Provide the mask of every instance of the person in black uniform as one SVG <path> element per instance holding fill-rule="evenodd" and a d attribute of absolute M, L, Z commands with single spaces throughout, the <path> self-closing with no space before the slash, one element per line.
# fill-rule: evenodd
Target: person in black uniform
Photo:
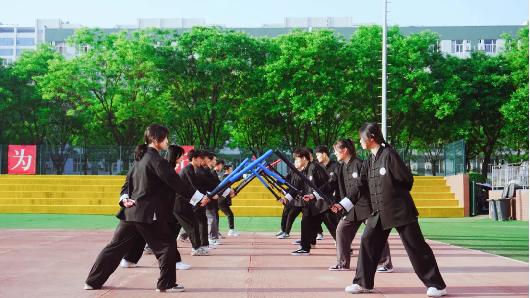
<path fill-rule="evenodd" d="M 203 255 L 208 253 L 193 253 L 200 248 L 200 240 L 198 230 L 198 224 L 193 212 L 192 205 L 184 199 L 175 198 L 174 201 L 173 206 L 166 206 L 169 208 L 173 208 L 173 215 L 175 219 L 174 225 L 170 225 L 175 232 L 175 237 L 177 237 L 182 227 L 189 234 L 192 246 L 192 255 Z M 129 268 L 135 267 L 142 256 L 145 244 L 145 240 L 141 239 L 141 241 L 137 242 L 129 252 L 125 255 L 120 263 L 120 267 Z M 171 167 L 176 169 L 181 160 L 184 150 L 182 147 L 175 145 L 170 145 L 168 148 L 166 157 Z M 181 270 L 187 270 L 191 268 L 191 265 L 184 263 L 177 248 L 176 253 L 176 269 Z M 123 191 L 128 189 L 124 186 L 122 189 L 122 196 L 128 195 Z"/>
<path fill-rule="evenodd" d="M 324 236 L 322 226 L 323 221 L 319 221 L 321 222 L 317 225 L 317 233 L 314 240 L 312 240 L 311 244 L 316 245 L 316 240 L 323 240 L 324 238 Z M 312 148 L 310 147 L 305 147 L 306 150 L 309 151 L 310 155 L 310 162 L 315 162 L 316 164 L 320 164 L 319 162 L 314 160 L 314 152 Z M 300 241 L 301 240 L 293 242 L 294 243 L 300 243 Z"/>
<path fill-rule="evenodd" d="M 110 243 L 99 254 L 86 280 L 84 288 L 88 290 L 99 289 L 118 266 L 123 255 L 131 249 L 131 245 L 141 237 L 149 244 L 159 262 L 160 272 L 156 290 L 160 292 L 182 292 L 184 288 L 176 283 L 176 273 L 175 269 L 176 257 L 176 244 L 173 231 L 169 228 L 172 218 L 171 209 L 167 210 L 167 200 L 172 201 L 171 191 L 180 194 L 184 197 L 191 198 L 195 202 L 207 203 L 208 198 L 176 174 L 167 161 L 160 156 L 159 151 L 167 149 L 168 143 L 168 129 L 160 125 L 153 124 L 148 127 L 144 134 L 145 145 L 140 146 L 144 152 L 127 176 L 130 199 L 123 199 L 122 204 L 127 208 L 122 212 L 125 220 L 121 220 Z"/>
<path fill-rule="evenodd" d="M 219 213 L 218 200 L 219 196 L 216 196 L 216 199 L 210 201 L 206 207 L 205 211 L 207 219 L 208 227 L 208 234 L 209 244 L 212 248 L 222 243 L 219 239 Z M 220 182 L 218 176 L 211 171 L 215 163 L 216 159 L 215 154 L 211 152 L 205 151 L 205 156 L 203 160 L 202 166 L 197 172 L 197 174 L 204 183 L 206 192 L 212 191 Z"/>
<path fill-rule="evenodd" d="M 318 231 L 318 227 L 321 219 L 325 224 L 333 238 L 335 239 L 335 234 L 337 223 L 337 217 L 331 212 L 329 203 L 318 195 L 310 186 L 304 184 L 304 198 L 305 204 L 302 217 L 302 235 L 300 243 L 301 248 L 292 252 L 292 255 L 299 256 L 310 255 L 311 244 L 314 240 Z M 329 185 L 329 177 L 323 167 L 316 162 L 310 162 L 310 154 L 308 150 L 304 149 L 298 149 L 294 151 L 295 161 L 300 163 L 300 167 L 304 168 L 303 173 L 322 192 L 328 196 L 332 195 L 331 187 Z"/>
<path fill-rule="evenodd" d="M 199 174 L 203 169 L 204 159 L 207 155 L 206 151 L 199 150 L 192 150 L 188 152 L 188 157 L 190 162 L 187 166 L 183 168 L 179 174 L 181 178 L 185 179 L 197 189 L 203 193 L 207 193 L 209 189 L 207 183 Z M 208 223 L 206 215 L 206 206 L 196 205 L 192 208 L 198 223 L 200 244 L 201 249 L 198 254 L 203 256 L 203 252 L 207 252 L 210 248 L 208 240 Z M 181 234 L 182 238 L 186 238 L 188 234 Z"/>
<path fill-rule="evenodd" d="M 359 293 L 372 292 L 374 285 L 374 278 L 379 258 L 392 228 L 396 228 L 399 234 L 416 274 L 427 288 L 427 295 L 433 297 L 439 297 L 447 294 L 446 285 L 442 277 L 432 250 L 423 237 L 418 221 L 418 213 L 410 193 L 413 183 L 413 176 L 396 151 L 385 141 L 380 129 L 376 123 L 366 123 L 359 130 L 361 144 L 363 148 L 371 151 L 371 156 L 368 162 L 367 176 L 373 212 L 367 220 L 366 227 L 362 236 L 355 277 L 352 284 L 346 287 L 345 291 L 349 293 Z"/>
<path fill-rule="evenodd" d="M 286 239 L 290 238 L 290 233 L 293 225 L 298 215 L 302 213 L 304 204 L 302 197 L 297 194 L 293 192 L 288 195 L 293 198 L 289 200 L 284 197 L 280 202 L 284 204 L 284 208 L 282 214 L 281 229 L 281 233 L 277 233 L 277 239 Z M 295 174 L 294 175 L 290 170 L 285 178 L 289 181 L 289 183 L 297 189 L 303 189 L 303 182 L 301 178 Z M 301 167 L 299 162 L 295 160 L 294 164 L 297 169 L 301 171 L 304 169 Z M 316 244 L 316 241 L 311 243 Z"/>
<path fill-rule="evenodd" d="M 229 229 L 227 236 L 235 237 L 239 237 L 239 233 L 235 228 L 235 220 L 233 211 L 230 207 L 232 204 L 232 198 L 235 194 L 234 192 L 230 192 L 229 195 L 221 195 L 218 201 L 219 210 L 223 212 L 227 218 Z M 231 165 L 226 165 L 221 159 L 223 167 L 223 176 L 219 177 L 221 181 L 231 174 L 233 170 Z M 216 164 L 216 168 L 219 164 L 219 160 Z M 216 169 L 215 172 L 219 173 Z"/>
<path fill-rule="evenodd" d="M 337 172 L 339 164 L 335 161 L 330 159 L 330 155 L 328 147 L 324 145 L 320 145 L 315 148 L 316 158 L 319 164 L 325 168 L 330 178 L 329 184 L 333 193 L 333 198 L 335 199 L 335 203 L 339 201 L 340 197 L 338 187 L 337 176 Z M 317 236 L 316 240 L 323 240 L 324 238 L 322 228 L 322 221 L 319 226 L 320 228 L 319 232 Z M 337 218 L 337 222 L 338 220 L 341 218 Z"/>
<path fill-rule="evenodd" d="M 179 200 L 177 199 L 173 208 L 173 214 L 178 222 L 175 235 L 178 235 L 182 227 L 189 236 L 192 247 L 191 255 L 195 256 L 198 255 L 206 255 L 209 253 L 200 247 L 201 245 L 199 229 L 199 224 L 193 210 L 194 205 L 190 204 L 189 199 Z M 170 163 L 176 170 L 181 158 L 184 153 L 184 149 L 180 147 L 179 151 L 176 147 L 173 151 L 170 145 L 168 152 L 168 159 Z M 181 264 L 177 263 L 177 269 L 186 269 L 186 264 Z M 188 179 L 183 175 L 181 176 L 179 172 L 179 176 L 183 179 Z"/>
<path fill-rule="evenodd" d="M 340 163 L 337 172 L 337 183 L 340 201 L 332 206 L 333 212 L 344 215 L 340 220 L 336 230 L 337 264 L 329 268 L 330 271 L 339 271 L 350 270 L 351 246 L 353 240 L 360 226 L 370 215 L 372 211 L 366 175 L 366 167 L 364 162 L 357 157 L 355 147 L 353 143 L 350 139 L 340 139 L 334 145 L 334 151 L 337 159 Z M 385 272 L 389 272 L 393 271 L 388 244 L 388 242 L 379 263 L 379 268 L 386 268 Z"/>

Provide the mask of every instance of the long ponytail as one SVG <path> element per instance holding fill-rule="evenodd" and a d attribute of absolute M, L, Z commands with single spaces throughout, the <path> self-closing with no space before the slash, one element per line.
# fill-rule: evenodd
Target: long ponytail
<path fill-rule="evenodd" d="M 348 138 L 344 139 L 340 139 L 335 142 L 334 147 L 338 147 L 338 148 L 342 149 L 346 148 L 349 154 L 352 158 L 356 158 L 357 156 L 355 146 L 352 140 Z"/>
<path fill-rule="evenodd" d="M 175 168 L 177 159 L 179 159 L 184 153 L 184 149 L 181 147 L 177 145 L 170 145 L 168 148 L 168 153 L 166 157 L 172 168 Z"/>
<path fill-rule="evenodd" d="M 366 139 L 373 139 L 376 143 L 385 147 L 390 147 L 390 146 L 386 141 L 384 138 L 381 130 L 377 123 L 373 122 L 368 122 L 363 124 L 359 130 L 359 131 L 361 138 Z"/>
<path fill-rule="evenodd" d="M 145 153 L 148 147 L 147 144 L 140 144 L 142 145 L 137 145 L 134 152 L 134 157 L 135 161 L 137 161 L 141 160 Z"/>

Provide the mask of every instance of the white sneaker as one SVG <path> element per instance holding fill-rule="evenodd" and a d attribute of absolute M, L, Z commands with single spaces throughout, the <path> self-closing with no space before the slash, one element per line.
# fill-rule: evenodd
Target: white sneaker
<path fill-rule="evenodd" d="M 153 252 L 151 248 L 147 245 L 146 245 L 144 249 L 144 253 L 149 254 L 153 254 Z"/>
<path fill-rule="evenodd" d="M 127 268 L 132 268 L 137 267 L 137 264 L 132 262 L 130 262 L 124 259 L 122 259 L 120 263 L 120 267 Z"/>
<path fill-rule="evenodd" d="M 202 247 L 201 247 L 197 249 L 192 249 L 191 254 L 193 256 L 208 256 L 208 250 Z"/>
<path fill-rule="evenodd" d="M 324 238 L 323 234 L 319 234 L 321 233 L 317 234 L 316 240 L 324 240 Z"/>
<path fill-rule="evenodd" d="M 441 297 L 447 295 L 447 291 L 446 288 L 440 290 L 434 287 L 429 287 L 427 290 L 427 291 L 426 295 L 430 297 Z"/>
<path fill-rule="evenodd" d="M 86 290 L 94 290 L 95 288 L 85 283 L 83 289 Z"/>
<path fill-rule="evenodd" d="M 228 236 L 237 237 L 240 235 L 239 232 L 238 232 L 234 229 L 230 229 L 227 234 Z"/>
<path fill-rule="evenodd" d="M 345 288 L 345 292 L 352 294 L 366 293 L 370 293 L 373 292 L 373 289 L 366 289 L 357 284 L 353 284 L 351 285 L 350 285 Z"/>
<path fill-rule="evenodd" d="M 384 266 L 380 266 L 382 267 L 378 267 L 377 270 L 378 273 L 391 273 L 395 270 L 392 268 L 388 268 Z"/>
<path fill-rule="evenodd" d="M 277 236 L 277 239 L 286 239 L 290 238 L 290 235 L 288 234 L 283 233 L 282 235 Z"/>
<path fill-rule="evenodd" d="M 176 265 L 176 269 L 179 270 L 187 270 L 191 268 L 192 266 L 188 264 L 181 262 L 177 262 Z"/>
<path fill-rule="evenodd" d="M 157 292 L 184 292 L 185 290 L 183 286 L 178 284 L 173 287 L 168 289 L 156 289 Z"/>
<path fill-rule="evenodd" d="M 218 239 L 209 239 L 209 243 L 211 245 L 209 246 L 214 245 L 216 246 L 221 244 L 220 240 Z"/>
<path fill-rule="evenodd" d="M 203 246 L 199 248 L 205 251 L 209 252 L 214 249 L 216 248 L 214 247 L 207 246 Z"/>
<path fill-rule="evenodd" d="M 281 235 L 285 233 L 282 231 L 279 232 L 275 234 L 276 237 Z"/>

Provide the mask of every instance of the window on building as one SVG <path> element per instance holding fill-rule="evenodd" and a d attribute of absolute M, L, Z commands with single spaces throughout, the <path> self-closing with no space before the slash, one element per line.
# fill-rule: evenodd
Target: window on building
<path fill-rule="evenodd" d="M 0 38 L 0 46 L 12 46 L 14 43 L 14 39 L 12 38 Z"/>
<path fill-rule="evenodd" d="M 464 51 L 464 40 L 452 40 L 452 53 L 463 53 Z"/>
<path fill-rule="evenodd" d="M 35 32 L 35 28 L 31 27 L 19 27 L 18 29 L 17 27 L 17 32 L 20 33 L 33 33 Z"/>
<path fill-rule="evenodd" d="M 14 31 L 14 27 L 0 27 L 0 32 L 4 32 L 2 33 L 8 32 L 13 33 Z"/>
<path fill-rule="evenodd" d="M 12 56 L 13 54 L 13 49 L 0 49 L 0 56 Z"/>
<path fill-rule="evenodd" d="M 34 38 L 17 38 L 17 45 L 20 46 L 34 46 L 35 44 Z"/>
<path fill-rule="evenodd" d="M 496 39 L 485 39 L 484 42 L 484 51 L 488 53 L 496 53 Z"/>
<path fill-rule="evenodd" d="M 16 56 L 20 56 L 25 52 L 31 49 L 17 49 L 16 52 Z"/>

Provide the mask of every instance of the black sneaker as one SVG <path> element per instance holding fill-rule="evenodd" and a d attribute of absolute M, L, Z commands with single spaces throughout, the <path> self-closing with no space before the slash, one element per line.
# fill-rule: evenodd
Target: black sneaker
<path fill-rule="evenodd" d="M 297 250 L 292 252 L 291 255 L 296 256 L 306 256 L 310 255 L 309 251 L 307 251 L 303 249 L 299 249 Z"/>
<path fill-rule="evenodd" d="M 330 267 L 329 266 L 329 271 L 350 271 L 350 268 L 343 267 L 339 265 L 335 265 Z"/>
<path fill-rule="evenodd" d="M 177 283 L 174 287 L 166 289 L 156 289 L 157 292 L 184 292 L 185 290 L 183 286 L 178 284 Z"/>

